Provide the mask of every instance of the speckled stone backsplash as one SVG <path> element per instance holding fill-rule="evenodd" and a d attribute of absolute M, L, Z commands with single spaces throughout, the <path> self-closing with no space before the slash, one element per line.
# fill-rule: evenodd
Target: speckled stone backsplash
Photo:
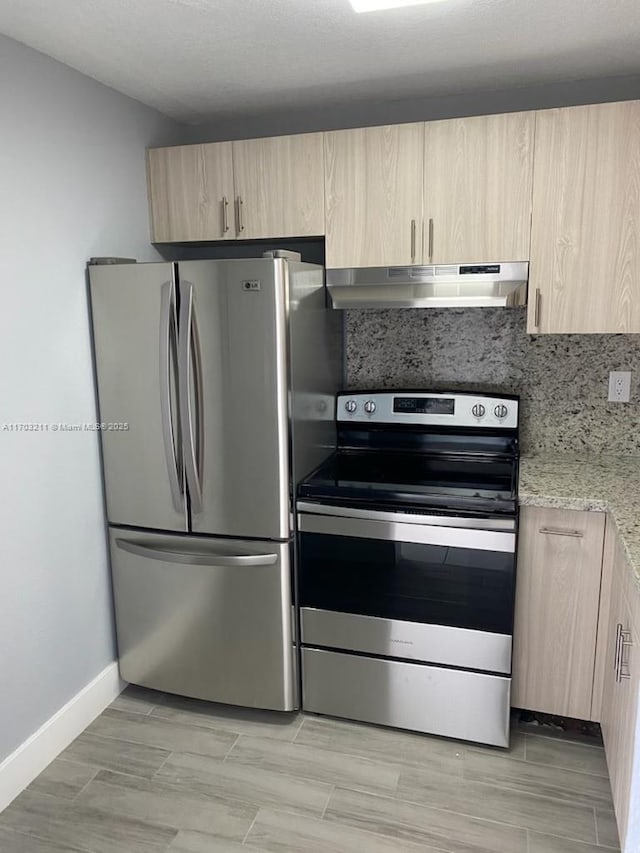
<path fill-rule="evenodd" d="M 399 388 L 433 390 L 482 390 L 515 393 L 521 396 L 521 440 L 523 452 L 553 451 L 640 454 L 640 335 L 526 335 L 525 309 L 445 309 L 427 310 L 400 310 L 346 311 L 347 386 L 352 389 Z M 632 370 L 631 402 L 627 404 L 607 403 L 609 370 Z"/>

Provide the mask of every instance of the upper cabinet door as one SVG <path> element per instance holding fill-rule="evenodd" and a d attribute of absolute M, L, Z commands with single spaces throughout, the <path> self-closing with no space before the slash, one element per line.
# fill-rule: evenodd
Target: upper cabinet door
<path fill-rule="evenodd" d="M 330 268 L 387 266 L 419 263 L 422 256 L 422 196 L 424 123 L 409 124 L 339 131 L 325 133 L 326 217 L 326 266 Z"/>
<path fill-rule="evenodd" d="M 152 242 L 174 242 L 219 240 L 236 237 L 233 225 L 233 167 L 231 142 L 204 144 L 152 149 L 148 150 L 148 176 Z"/>
<path fill-rule="evenodd" d="M 501 261 L 525 261 L 529 259 L 533 157 L 534 114 L 525 112 L 430 122 L 425 125 L 424 209 L 425 225 L 424 263 L 483 263 Z"/>
<path fill-rule="evenodd" d="M 248 239 L 324 235 L 324 196 L 323 133 L 233 141 L 233 154 L 236 200 L 236 223 L 237 239 Z"/>
<path fill-rule="evenodd" d="M 537 114 L 528 324 L 528 332 L 569 333 L 597 333 L 640 332 L 640 101 L 544 110 Z"/>

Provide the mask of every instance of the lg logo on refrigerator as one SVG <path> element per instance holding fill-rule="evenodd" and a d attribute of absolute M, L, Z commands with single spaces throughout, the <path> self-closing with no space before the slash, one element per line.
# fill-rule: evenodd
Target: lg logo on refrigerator
<path fill-rule="evenodd" d="M 243 280 L 242 283 L 243 290 L 249 292 L 255 292 L 261 290 L 261 280 Z"/>

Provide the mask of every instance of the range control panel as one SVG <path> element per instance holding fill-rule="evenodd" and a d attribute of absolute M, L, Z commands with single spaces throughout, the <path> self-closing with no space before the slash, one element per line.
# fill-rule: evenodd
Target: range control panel
<path fill-rule="evenodd" d="M 343 422 L 364 422 L 466 427 L 516 429 L 518 425 L 518 399 L 479 394 L 408 392 L 356 392 L 340 394 L 337 400 L 337 420 Z"/>

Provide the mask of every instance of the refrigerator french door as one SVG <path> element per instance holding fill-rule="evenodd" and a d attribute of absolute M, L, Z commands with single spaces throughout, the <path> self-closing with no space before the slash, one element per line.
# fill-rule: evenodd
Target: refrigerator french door
<path fill-rule="evenodd" d="M 297 702 L 292 635 L 289 386 L 289 296 L 291 273 L 288 261 L 260 259 L 90 266 L 90 285 L 94 347 L 99 402 L 106 503 L 109 526 L 117 632 L 122 678 L 145 686 L 216 701 L 267 708 L 293 709 Z M 323 289 L 321 268 L 298 264 L 308 296 L 321 296 Z"/>

